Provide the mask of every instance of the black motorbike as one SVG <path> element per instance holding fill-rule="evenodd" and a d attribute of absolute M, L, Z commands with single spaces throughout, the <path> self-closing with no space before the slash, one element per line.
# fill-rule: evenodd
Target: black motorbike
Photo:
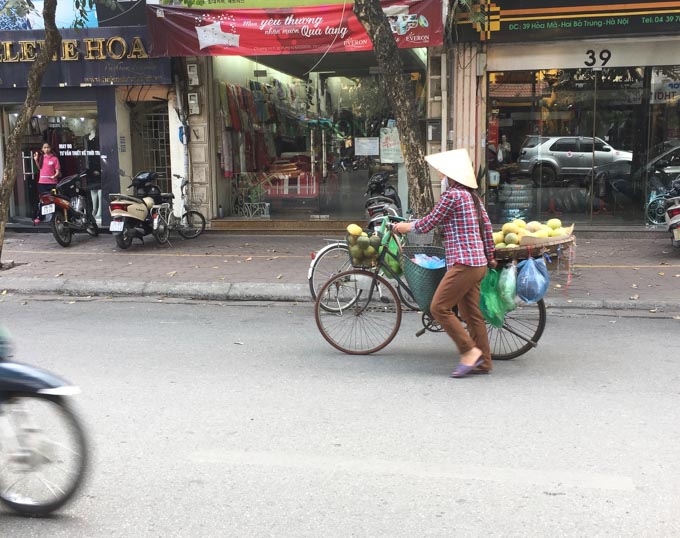
<path fill-rule="evenodd" d="M 372 223 L 378 222 L 385 216 L 392 218 L 396 217 L 396 220 L 403 220 L 401 200 L 395 188 L 389 184 L 389 180 L 396 177 L 395 172 L 385 171 L 381 171 L 372 175 L 369 179 L 365 196 L 368 196 L 365 207 L 369 228 L 373 228 Z"/>
<path fill-rule="evenodd" d="M 8 335 L 0 327 L 0 460 L 0 502 L 19 514 L 29 516 L 44 516 L 60 508 L 74 496 L 84 477 L 88 458 L 87 445 L 83 428 L 68 401 L 68 397 L 79 392 L 78 388 L 49 372 L 26 364 L 10 361 L 11 347 Z"/>
<path fill-rule="evenodd" d="M 94 237 L 98 236 L 99 230 L 96 220 L 92 212 L 92 201 L 87 186 L 88 180 L 93 182 L 98 172 L 85 170 L 79 173 L 64 178 L 50 191 L 40 195 L 41 213 L 50 223 L 52 233 L 56 241 L 63 247 L 68 247 L 71 243 L 73 233 L 85 232 Z"/>

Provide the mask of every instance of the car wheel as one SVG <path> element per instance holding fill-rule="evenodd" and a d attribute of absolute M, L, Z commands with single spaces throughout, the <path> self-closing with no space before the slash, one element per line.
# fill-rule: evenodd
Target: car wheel
<path fill-rule="evenodd" d="M 554 186 L 556 179 L 556 174 L 555 170 L 551 167 L 547 165 L 541 164 L 537 164 L 533 172 L 533 178 L 535 186 L 545 187 Z"/>

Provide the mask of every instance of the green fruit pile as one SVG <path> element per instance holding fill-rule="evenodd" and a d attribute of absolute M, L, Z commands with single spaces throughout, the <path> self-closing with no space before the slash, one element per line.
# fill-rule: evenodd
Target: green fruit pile
<path fill-rule="evenodd" d="M 381 241 L 379 236 L 375 234 L 369 237 L 367 233 L 362 230 L 358 225 L 350 224 L 347 228 L 347 241 L 353 265 L 359 267 L 371 266 L 377 257 Z"/>

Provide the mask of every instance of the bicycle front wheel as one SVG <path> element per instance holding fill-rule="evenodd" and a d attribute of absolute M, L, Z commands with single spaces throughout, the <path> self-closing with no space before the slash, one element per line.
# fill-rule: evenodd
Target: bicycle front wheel
<path fill-rule="evenodd" d="M 350 270 L 336 275 L 326 282 L 319 291 L 315 304 L 315 317 L 317 325 L 324 339 L 334 347 L 347 354 L 362 355 L 373 353 L 382 349 L 394 339 L 400 326 L 402 310 L 400 301 L 395 290 L 383 277 L 365 270 Z"/>
<path fill-rule="evenodd" d="M 308 281 L 311 295 L 313 299 L 316 299 L 319 289 L 331 278 L 337 274 L 351 269 L 351 261 L 348 247 L 344 242 L 339 242 L 334 244 L 328 245 L 318 251 L 313 261 L 311 262 L 308 273 Z"/>
<path fill-rule="evenodd" d="M 0 501 L 19 514 L 33 516 L 44 516 L 58 509 L 71 499 L 83 480 L 87 464 L 87 448 L 84 433 L 79 421 L 68 405 L 61 398 L 29 394 L 7 395 L 1 406 L 1 418 L 5 422 L 1 437 L 0 468 Z"/>
<path fill-rule="evenodd" d="M 184 238 L 191 239 L 198 237 L 205 229 L 206 225 L 206 221 L 204 216 L 200 212 L 191 210 L 183 215 L 177 232 Z"/>
<path fill-rule="evenodd" d="M 546 307 L 542 299 L 535 303 L 520 303 L 515 310 L 506 313 L 503 326 L 499 329 L 487 323 L 487 331 L 493 360 L 510 360 L 522 355 L 535 347 L 543 333 L 546 322 Z"/>

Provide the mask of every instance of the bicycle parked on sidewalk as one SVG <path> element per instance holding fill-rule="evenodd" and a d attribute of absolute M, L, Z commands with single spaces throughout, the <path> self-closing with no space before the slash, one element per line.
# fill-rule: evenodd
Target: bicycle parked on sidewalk
<path fill-rule="evenodd" d="M 153 227 L 157 241 L 162 244 L 167 243 L 169 239 L 169 235 L 171 231 L 177 230 L 180 236 L 186 239 L 192 239 L 197 237 L 205 230 L 206 224 L 206 218 L 198 211 L 192 209 L 191 199 L 188 193 L 188 180 L 177 174 L 173 174 L 174 178 L 181 179 L 181 185 L 180 187 L 182 199 L 183 213 L 181 217 L 177 217 L 174 212 L 172 201 L 166 202 L 153 207 Z"/>
<path fill-rule="evenodd" d="M 352 268 L 332 276 L 318 291 L 314 309 L 316 324 L 325 340 L 335 348 L 347 354 L 369 354 L 381 350 L 393 340 L 399 330 L 402 318 L 402 308 L 398 293 L 391 281 L 395 282 L 402 293 L 416 298 L 422 311 L 421 319 L 423 328 L 415 334 L 419 337 L 426 332 L 442 332 L 441 328 L 429 313 L 429 305 L 445 269 L 436 278 L 432 272 L 420 282 L 407 282 L 394 272 L 388 262 L 389 258 L 408 264 L 416 253 L 444 256 L 443 247 L 404 245 L 402 249 L 401 259 L 387 248 L 382 249 L 375 262 L 375 270 Z M 493 360 L 506 360 L 513 359 L 536 347 L 546 325 L 546 307 L 542 299 L 534 303 L 518 302 L 516 310 L 506 313 L 502 327 L 498 328 L 486 323 Z M 383 238 L 383 245 L 389 240 L 389 236 Z M 393 234 L 387 226 L 385 234 Z"/>

